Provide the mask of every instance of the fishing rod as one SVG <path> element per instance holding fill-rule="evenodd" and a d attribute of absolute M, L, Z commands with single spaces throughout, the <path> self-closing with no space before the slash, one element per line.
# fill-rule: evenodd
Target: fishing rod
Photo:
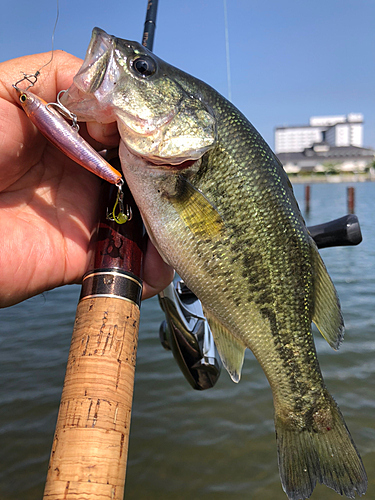
<path fill-rule="evenodd" d="M 108 207 L 114 207 L 117 201 L 118 188 L 106 182 L 102 186 L 100 197 L 99 220 L 90 242 L 90 263 L 84 276 L 75 321 L 64 384 L 49 464 L 43 500 L 72 500 L 81 499 L 122 500 L 124 493 L 135 370 L 142 289 L 143 257 L 147 241 L 147 237 L 139 211 L 126 185 L 122 186 L 123 196 L 122 202 L 129 214 L 129 219 L 124 225 L 108 218 Z M 143 36 L 144 45 L 152 50 L 158 1 L 148 0 L 145 28 Z M 121 170 L 119 158 L 109 161 L 115 169 Z"/>
<path fill-rule="evenodd" d="M 151 51 L 153 50 L 154 37 L 155 33 L 156 25 L 156 21 L 158 5 L 158 0 L 149 0 L 148 3 L 145 22 L 144 26 L 144 30 L 142 40 L 142 45 Z"/>

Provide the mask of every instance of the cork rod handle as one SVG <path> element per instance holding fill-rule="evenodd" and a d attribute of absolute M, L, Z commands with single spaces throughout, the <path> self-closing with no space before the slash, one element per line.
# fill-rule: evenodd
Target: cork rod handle
<path fill-rule="evenodd" d="M 123 500 L 129 435 L 139 323 L 139 307 L 133 303 L 119 298 L 96 297 L 81 300 L 78 306 L 60 407 L 52 449 L 44 496 L 44 500 L 90 500 Z"/>

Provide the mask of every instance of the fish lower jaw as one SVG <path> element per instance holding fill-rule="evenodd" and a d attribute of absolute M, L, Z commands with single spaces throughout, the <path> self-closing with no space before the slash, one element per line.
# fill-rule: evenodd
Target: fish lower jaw
<path fill-rule="evenodd" d="M 124 158 L 124 161 L 138 167 L 146 166 L 152 170 L 161 170 L 167 172 L 174 173 L 189 169 L 200 162 L 200 158 L 196 159 L 186 158 L 162 158 L 156 155 L 145 155 L 135 150 L 122 138 L 120 146 L 121 157 Z"/>
<path fill-rule="evenodd" d="M 185 170 L 191 167 L 198 161 L 194 159 L 180 160 L 179 163 L 167 162 L 164 159 L 145 157 L 144 158 L 148 163 L 150 167 L 154 166 L 159 169 L 171 171 L 178 171 Z"/>

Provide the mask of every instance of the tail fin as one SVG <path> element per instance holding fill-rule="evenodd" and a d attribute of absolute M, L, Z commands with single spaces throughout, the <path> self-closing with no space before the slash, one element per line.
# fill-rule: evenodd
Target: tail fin
<path fill-rule="evenodd" d="M 363 464 L 337 405 L 332 398 L 332 404 L 329 410 L 329 418 L 318 411 L 312 416 L 310 428 L 306 425 L 303 429 L 291 426 L 290 422 L 285 423 L 280 416 L 275 415 L 275 421 L 278 450 L 279 471 L 283 488 L 289 499 L 294 500 L 306 499 L 310 497 L 317 481 L 350 498 L 355 498 L 356 493 L 360 496 L 366 492 L 367 486 L 367 477 Z"/>

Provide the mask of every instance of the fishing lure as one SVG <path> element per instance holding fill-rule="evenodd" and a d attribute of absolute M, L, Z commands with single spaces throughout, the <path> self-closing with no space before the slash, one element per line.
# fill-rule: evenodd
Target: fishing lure
<path fill-rule="evenodd" d="M 59 101 L 60 92 L 57 99 L 57 103 L 48 103 L 28 90 L 23 90 L 17 87 L 18 82 L 13 86 L 19 94 L 19 100 L 23 109 L 32 122 L 47 139 L 66 155 L 77 163 L 101 178 L 113 184 L 118 185 L 123 182 L 121 173 L 114 168 L 78 134 L 79 129 L 76 116 L 68 111 Z M 67 116 L 73 120 L 73 126 L 67 122 L 59 111 L 54 108 L 57 108 Z"/>
<path fill-rule="evenodd" d="M 118 190 L 117 199 L 112 211 L 106 218 L 121 225 L 131 219 L 131 212 L 130 214 L 127 206 L 124 210 L 122 202 L 123 193 L 122 188 L 123 183 L 122 174 L 111 165 L 78 134 L 79 126 L 77 122 L 77 117 L 61 104 L 60 100 L 60 96 L 65 90 L 59 92 L 56 103 L 49 103 L 27 90 L 35 84 L 40 71 L 32 75 L 24 74 L 24 78 L 14 84 L 13 86 L 19 95 L 19 100 L 23 109 L 32 122 L 44 136 L 62 152 L 77 163 L 101 178 L 117 186 Z M 21 82 L 27 80 L 30 85 L 25 89 L 20 89 L 17 85 Z M 72 126 L 67 122 L 63 116 L 72 120 Z M 120 209 L 116 215 L 117 204 Z"/>

